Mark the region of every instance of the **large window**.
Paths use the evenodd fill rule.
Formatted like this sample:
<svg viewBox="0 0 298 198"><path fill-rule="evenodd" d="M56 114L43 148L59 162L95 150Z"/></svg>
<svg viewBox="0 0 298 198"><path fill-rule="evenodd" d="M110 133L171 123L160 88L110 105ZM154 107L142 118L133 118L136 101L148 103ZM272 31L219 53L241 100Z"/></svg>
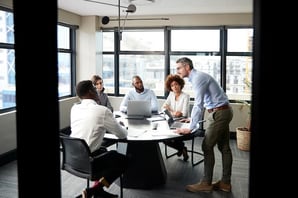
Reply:
<svg viewBox="0 0 298 198"><path fill-rule="evenodd" d="M15 106L16 102L15 95L15 62L14 39L14 32L13 15L12 11L6 10L0 10L0 110L5 109L9 109Z"/></svg>
<svg viewBox="0 0 298 198"><path fill-rule="evenodd" d="M16 105L16 100L15 71L15 62L14 39L14 31L13 12L8 9L0 7L0 112L7 111L14 109ZM75 82L72 78L73 69L75 66L74 50L75 46L74 42L75 40L75 31L77 27L67 25L63 24L58 24L58 68L59 84L58 89L59 97L71 96L73 93L72 87L72 82Z"/></svg>
<svg viewBox="0 0 298 198"><path fill-rule="evenodd" d="M200 71L206 72L211 75L220 83L221 81L221 68L220 45L220 28L214 29L171 29L171 37L170 44L171 42L170 55L170 73L176 73L176 60L181 57L185 56L189 58L193 61L194 68ZM186 77L186 83L184 89L185 92L189 93L191 97L194 97L194 94L192 90L191 85Z"/></svg>
<svg viewBox="0 0 298 198"><path fill-rule="evenodd" d="M225 67L226 67L227 74L226 87L226 91L230 98L238 100L244 100L251 101L252 67L252 52L253 30L250 28L229 28L227 31L227 46L226 63Z"/></svg>
<svg viewBox="0 0 298 198"><path fill-rule="evenodd" d="M186 56L192 59L196 69L208 73L214 77L226 92L230 100L251 100L252 57L252 49L253 29L249 27L215 27L205 28L197 27L185 28L181 27L177 28L172 27L163 29L132 29L122 32L122 38L119 42L117 31L109 30L104 30L102 34L103 49L102 64L102 75L104 79L106 89L109 94L120 95L124 95L131 86L131 77L136 74L141 76L146 87L153 89L158 97L162 98L166 97L164 87L164 80L167 74L176 73L176 60L182 56ZM184 90L194 97L190 84L186 78L186 85ZM118 86L115 86L115 82L119 82Z"/></svg>
<svg viewBox="0 0 298 198"><path fill-rule="evenodd" d="M104 83L107 93L115 93L115 69L118 70L119 77L118 81L119 93L121 95L126 93L131 87L131 78L135 75L140 75L143 80L145 87L153 89L157 95L161 96L164 95L163 82L164 84L165 68L164 69L165 62L164 29L152 29L148 30L129 30L122 32L122 39L116 46L121 49L118 58L120 66L115 68L115 59L116 57L114 48L116 39L111 39L118 35L113 32L103 32L103 64L102 66L103 70L102 75L104 79Z"/></svg>
<svg viewBox="0 0 298 198"><path fill-rule="evenodd" d="M75 64L74 59L75 61L74 54L74 42L72 38L75 37L75 27L68 26L64 25L58 25L58 74L59 80L58 84L59 92L59 97L69 96L73 93L72 88L72 67L73 69Z"/></svg>

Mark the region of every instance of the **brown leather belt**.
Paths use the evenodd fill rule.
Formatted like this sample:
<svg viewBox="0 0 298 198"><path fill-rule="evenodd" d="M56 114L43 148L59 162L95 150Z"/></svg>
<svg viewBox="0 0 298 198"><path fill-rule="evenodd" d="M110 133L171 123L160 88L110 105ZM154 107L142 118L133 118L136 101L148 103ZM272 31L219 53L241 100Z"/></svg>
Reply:
<svg viewBox="0 0 298 198"><path fill-rule="evenodd" d="M207 109L208 113L210 113L221 110L225 109L229 109L231 107L228 105L225 105L211 109Z"/></svg>

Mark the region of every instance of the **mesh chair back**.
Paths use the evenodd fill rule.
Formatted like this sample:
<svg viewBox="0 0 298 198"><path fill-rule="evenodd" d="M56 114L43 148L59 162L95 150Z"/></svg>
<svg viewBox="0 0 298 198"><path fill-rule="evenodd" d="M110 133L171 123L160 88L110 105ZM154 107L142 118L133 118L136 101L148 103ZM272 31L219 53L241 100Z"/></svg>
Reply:
<svg viewBox="0 0 298 198"><path fill-rule="evenodd" d="M73 174L83 178L89 178L91 169L90 166L90 159L91 153L89 148L87 144L84 139L75 138L67 136L60 136L63 151L62 168L62 169L67 171Z"/></svg>

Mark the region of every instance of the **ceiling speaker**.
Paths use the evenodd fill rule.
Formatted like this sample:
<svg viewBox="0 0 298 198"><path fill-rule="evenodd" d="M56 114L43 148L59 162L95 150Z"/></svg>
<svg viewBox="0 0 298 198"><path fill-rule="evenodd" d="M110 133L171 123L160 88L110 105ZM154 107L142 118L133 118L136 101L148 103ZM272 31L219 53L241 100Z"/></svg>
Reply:
<svg viewBox="0 0 298 198"><path fill-rule="evenodd" d="M110 19L108 16L104 16L102 19L102 24L106 25L107 24L109 23Z"/></svg>

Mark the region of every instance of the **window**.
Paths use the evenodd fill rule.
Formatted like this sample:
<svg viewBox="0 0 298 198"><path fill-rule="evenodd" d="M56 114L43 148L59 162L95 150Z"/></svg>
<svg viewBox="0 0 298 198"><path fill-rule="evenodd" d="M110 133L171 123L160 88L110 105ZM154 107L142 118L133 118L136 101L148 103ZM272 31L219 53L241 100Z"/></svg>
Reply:
<svg viewBox="0 0 298 198"><path fill-rule="evenodd" d="M0 110L5 109L10 109L16 105L15 90L15 61L14 40L14 32L13 15L12 11L8 10L0 10Z"/></svg>
<svg viewBox="0 0 298 198"><path fill-rule="evenodd" d="M165 63L164 48L165 50L164 41L164 29L152 29L148 30L144 29L128 30L122 32L122 38L118 45L121 49L118 57L119 63L119 67L117 66L119 77L119 94L125 94L131 87L131 76L138 75L142 77L145 87L153 89L157 95L162 96L164 95L163 82L164 84L165 69L164 67ZM114 41L118 39L112 39L112 36L118 36L112 32L103 32L102 36L103 48L103 63L102 67L103 69L102 74L104 81L107 94L108 93L115 93L114 85L115 67L115 55L113 50L115 45Z"/></svg>
<svg viewBox="0 0 298 198"><path fill-rule="evenodd" d="M239 100L243 100L250 101L251 99L252 70L252 52L253 30L250 28L228 28L227 31L227 46L226 67L227 75L226 88L226 92L230 99Z"/></svg>
<svg viewBox="0 0 298 198"><path fill-rule="evenodd" d="M72 70L75 66L74 57L74 43L72 39L72 35L75 35L75 27L59 24L58 27L58 80L59 97L71 96L73 92L72 87L73 87L72 82Z"/></svg>
<svg viewBox="0 0 298 198"><path fill-rule="evenodd" d="M252 51L253 29L249 27L202 27L178 28L173 27L162 29L129 29L122 32L122 40L118 42L117 30L103 30L102 37L103 47L102 66L103 70L102 73L108 93L116 95L124 95L131 86L131 77L136 74L141 76L144 82L144 86L153 89L158 97L165 98L164 82L165 76L171 73L176 73L176 60L182 56L186 56L192 59L196 69L208 73L214 77L226 92L230 100L251 100L251 87L250 87L252 75ZM186 84L184 90L194 97L190 83L186 80ZM115 82L119 82L119 87L115 86Z"/></svg>
<svg viewBox="0 0 298 198"><path fill-rule="evenodd" d="M202 52L207 51L214 51L218 52L220 49L220 30L218 29L210 29L212 30L204 29L201 30L197 29L190 30L186 29L182 29L178 30L173 29L171 32L171 51L177 51L175 52L184 51L198 51Z"/></svg>
<svg viewBox="0 0 298 198"><path fill-rule="evenodd" d="M221 81L221 68L220 45L220 29L219 28L215 29L171 29L171 37L170 44L171 42L170 57L170 73L176 73L176 60L181 57L185 56L189 58L193 61L194 68L198 70L202 71L211 75L220 83ZM188 81L189 80L185 78L186 82L184 89L191 97L194 97L194 94L192 90L191 85Z"/></svg>
<svg viewBox="0 0 298 198"><path fill-rule="evenodd" d="M13 14L12 10L0 7L0 112L8 111L14 109L16 105L16 101L15 94L16 96L15 77L15 62L14 39L14 31ZM74 82L72 75L75 65L74 51L75 45L75 31L77 27L67 25L63 24L58 24L58 65L59 87L58 85L59 93L59 97L71 96L74 92L72 82Z"/></svg>

